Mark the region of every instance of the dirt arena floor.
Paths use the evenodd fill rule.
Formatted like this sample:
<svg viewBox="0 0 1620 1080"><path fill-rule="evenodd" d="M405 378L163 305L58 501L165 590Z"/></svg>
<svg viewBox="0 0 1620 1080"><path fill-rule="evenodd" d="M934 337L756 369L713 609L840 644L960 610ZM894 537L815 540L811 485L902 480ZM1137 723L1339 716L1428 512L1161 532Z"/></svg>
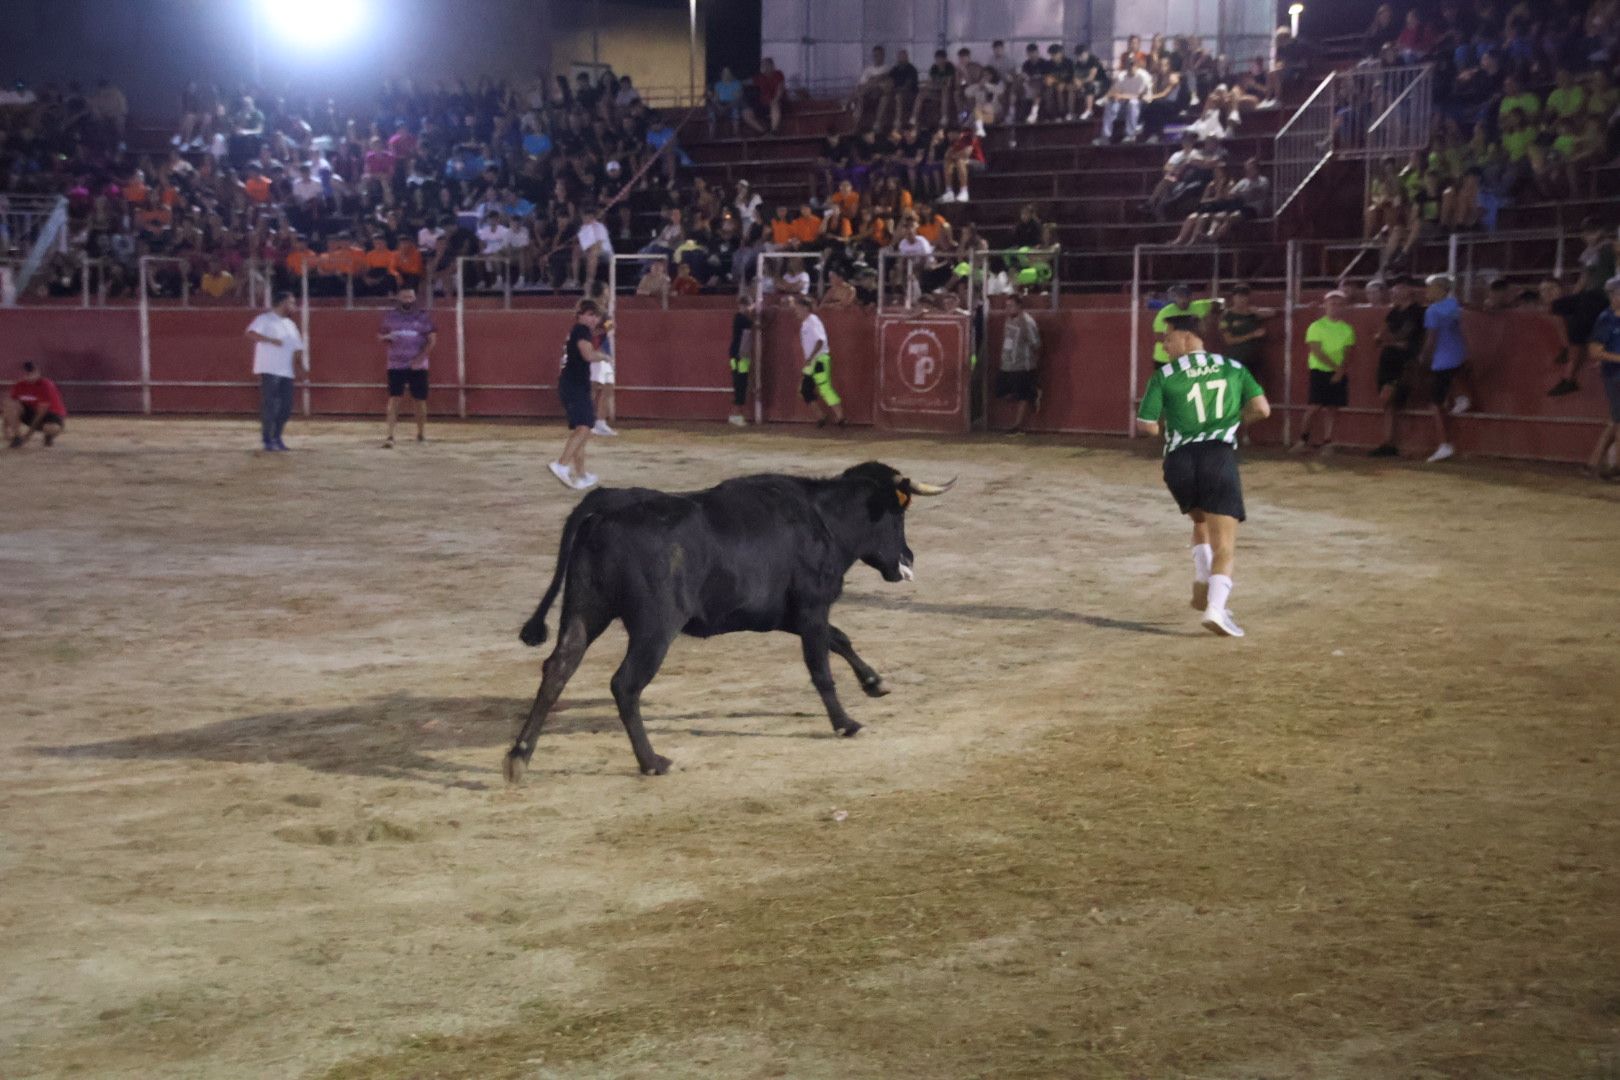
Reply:
<svg viewBox="0 0 1620 1080"><path fill-rule="evenodd" d="M1234 642L1204 635L1188 607L1186 537L1147 445L996 439L955 442L704 429L636 431L592 451L606 481L688 489L754 470L827 473L870 457L959 487L910 515L919 581L891 586L857 566L836 617L895 690L872 702L837 668L860 738L835 739L788 636L681 640L645 697L649 731L672 774L639 777L606 687L625 640L615 627L586 658L520 789L502 784L500 755L534 694L542 655L516 639L550 573L561 520L574 501L544 470L560 433L553 427L438 425L429 445L377 449L377 424L293 424L294 454L257 457L253 423L82 418L55 449L1 453L4 707L0 729L0 1077L222 1078L367 1077L1620 1078L1620 490L1534 467L1252 459L1234 609L1251 636Z"/></svg>

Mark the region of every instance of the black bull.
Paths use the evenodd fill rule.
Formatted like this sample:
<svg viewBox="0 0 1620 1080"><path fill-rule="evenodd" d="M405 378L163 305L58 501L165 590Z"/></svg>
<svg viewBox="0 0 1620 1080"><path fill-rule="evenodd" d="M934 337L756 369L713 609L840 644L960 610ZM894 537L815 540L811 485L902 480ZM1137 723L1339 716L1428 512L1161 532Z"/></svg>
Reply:
<svg viewBox="0 0 1620 1080"><path fill-rule="evenodd" d="M626 655L611 681L611 690L642 774L665 774L671 762L653 751L640 718L640 694L655 676L674 638L682 633L703 637L740 631L783 631L800 636L805 663L837 733L852 737L860 728L838 701L829 667L829 650L849 663L870 697L888 693L879 674L857 656L847 635L829 623L829 608L840 596L846 574L857 560L875 568L889 583L910 579L913 557L904 537L904 513L914 495L940 495L950 487L913 482L888 466L870 461L825 481L772 474L738 478L697 493L672 494L643 489L601 489L582 500L565 523L553 580L519 637L530 646L546 641L546 615L560 589L564 593L556 647L545 661L537 698L504 764L508 782L522 779L542 725L592 642L618 617L630 637Z"/></svg>

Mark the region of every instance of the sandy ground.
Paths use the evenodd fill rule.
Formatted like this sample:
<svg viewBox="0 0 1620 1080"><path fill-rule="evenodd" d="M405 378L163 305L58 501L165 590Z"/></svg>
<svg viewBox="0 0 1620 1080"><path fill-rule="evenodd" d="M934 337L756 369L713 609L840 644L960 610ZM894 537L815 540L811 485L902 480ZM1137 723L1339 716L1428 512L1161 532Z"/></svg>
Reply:
<svg viewBox="0 0 1620 1080"><path fill-rule="evenodd" d="M1205 636L1187 607L1186 539L1148 447L1035 440L942 441L632 428L593 458L606 481L685 489L758 469L826 473L870 457L959 487L910 515L920 581L892 587L858 566L835 617L895 691L872 702L837 668L860 738L834 739L789 637L751 635L678 643L644 700L653 745L677 763L669 777L639 777L606 688L624 640L615 628L587 656L520 789L501 784L499 756L534 692L542 655L515 640L550 572L560 522L575 499L546 474L555 428L439 425L430 444L378 450L375 424L294 424L292 455L255 456L253 424L81 419L57 448L0 455L8 511L0 535L6 618L0 632L0 1077L1374 1077L1620 1077L1620 492L1555 471L1463 462L1451 468L1252 459L1234 609L1251 634L1240 643Z"/></svg>

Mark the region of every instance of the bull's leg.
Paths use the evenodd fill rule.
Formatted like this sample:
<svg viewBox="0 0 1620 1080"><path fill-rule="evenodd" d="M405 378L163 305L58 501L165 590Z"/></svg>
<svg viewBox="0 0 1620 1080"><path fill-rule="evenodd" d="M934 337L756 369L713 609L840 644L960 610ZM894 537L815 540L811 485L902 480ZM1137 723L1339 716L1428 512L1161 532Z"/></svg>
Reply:
<svg viewBox="0 0 1620 1080"><path fill-rule="evenodd" d="M654 752L645 731L640 710L641 693L657 674L673 638L661 630L630 630L630 644L624 659L611 681L611 689L641 772L646 775L664 775L672 763Z"/></svg>
<svg viewBox="0 0 1620 1080"><path fill-rule="evenodd" d="M846 737L854 736L862 726L847 715L838 699L829 664L830 628L824 619L815 619L811 625L802 626L799 631L804 658L813 683L828 712L831 723L836 732Z"/></svg>
<svg viewBox="0 0 1620 1080"><path fill-rule="evenodd" d="M520 783L534 751L536 740L546 718L579 665L589 645L601 632L603 627L589 625L582 615L565 613L555 648L542 665L542 680L534 703L522 729L504 761L504 774L509 783Z"/></svg>
<svg viewBox="0 0 1620 1080"><path fill-rule="evenodd" d="M869 697L875 698L885 696L890 692L879 673L863 661L856 653L848 636L838 628L829 624L827 628L829 649L849 664L859 680L863 690Z"/></svg>

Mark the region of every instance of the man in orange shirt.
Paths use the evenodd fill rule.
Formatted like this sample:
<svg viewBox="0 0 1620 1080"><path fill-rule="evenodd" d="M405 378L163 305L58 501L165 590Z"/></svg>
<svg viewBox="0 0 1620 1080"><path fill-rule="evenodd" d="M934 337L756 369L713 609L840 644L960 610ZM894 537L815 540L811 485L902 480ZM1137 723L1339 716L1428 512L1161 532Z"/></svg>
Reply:
<svg viewBox="0 0 1620 1080"><path fill-rule="evenodd" d="M852 182L847 179L839 181L838 189L830 198L831 202L838 207L846 219L852 221L857 219L862 200L860 194L854 191Z"/></svg>
<svg viewBox="0 0 1620 1080"><path fill-rule="evenodd" d="M308 266L311 273L319 273L318 255L308 246L307 240L300 235L294 238L292 248L286 256L285 264L294 281L301 281L305 267Z"/></svg>
<svg viewBox="0 0 1620 1080"><path fill-rule="evenodd" d="M256 166L247 166L247 178L243 181L243 186L250 201L259 205L266 205L270 202L271 194L271 182Z"/></svg>
<svg viewBox="0 0 1620 1080"><path fill-rule="evenodd" d="M940 239L944 230L944 220L936 214L928 204L921 204L917 211L917 234L927 240L931 246L937 249L940 244Z"/></svg>
<svg viewBox="0 0 1620 1080"><path fill-rule="evenodd" d="M797 248L806 248L815 245L821 235L822 221L809 202L801 204L798 217L791 223L791 232Z"/></svg>
<svg viewBox="0 0 1620 1080"><path fill-rule="evenodd" d="M413 287L419 283L425 269L422 253L415 243L407 239L401 239L395 254L394 272L402 287Z"/></svg>
<svg viewBox="0 0 1620 1080"><path fill-rule="evenodd" d="M398 279L396 254L388 248L385 237L379 236L373 238L371 249L362 254L364 267L360 284L368 295L388 295L394 290Z"/></svg>
<svg viewBox="0 0 1620 1080"><path fill-rule="evenodd" d="M788 218L788 208L784 206L777 206L774 219L770 222L772 248L779 250L791 247L794 240L793 224Z"/></svg>

